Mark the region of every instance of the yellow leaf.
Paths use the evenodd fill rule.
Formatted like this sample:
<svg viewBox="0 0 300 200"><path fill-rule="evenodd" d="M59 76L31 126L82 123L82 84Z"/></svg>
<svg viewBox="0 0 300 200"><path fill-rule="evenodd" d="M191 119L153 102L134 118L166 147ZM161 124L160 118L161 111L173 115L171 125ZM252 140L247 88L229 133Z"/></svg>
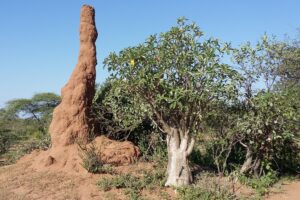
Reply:
<svg viewBox="0 0 300 200"><path fill-rule="evenodd" d="M135 63L134 59L131 59L130 62L131 65L133 66Z"/></svg>

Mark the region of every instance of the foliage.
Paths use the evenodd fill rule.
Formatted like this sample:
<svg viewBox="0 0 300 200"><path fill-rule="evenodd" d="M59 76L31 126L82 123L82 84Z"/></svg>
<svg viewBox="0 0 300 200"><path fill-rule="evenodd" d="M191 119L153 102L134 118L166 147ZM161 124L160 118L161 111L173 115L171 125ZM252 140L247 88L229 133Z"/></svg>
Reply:
<svg viewBox="0 0 300 200"><path fill-rule="evenodd" d="M35 122L35 126L37 126L39 131L40 131L44 134L46 134L48 125L51 119L51 115L54 108L58 105L60 101L60 97L55 94L51 93L39 93L35 95L30 99L17 99L7 102L6 110L8 114L9 115L24 119L29 119L33 121L31 122Z"/></svg>
<svg viewBox="0 0 300 200"><path fill-rule="evenodd" d="M261 163L272 163L271 168L283 171L290 167L284 166L278 163L285 155L290 147L294 147L295 157L291 159L295 170L299 170L299 149L296 144L295 137L297 133L299 119L299 106L290 101L294 95L290 96L290 93L280 90L276 87L281 81L278 72L285 60L284 53L287 45L269 39L265 35L255 48L252 48L249 44L242 46L240 50L236 51L234 58L239 65L241 71L244 76L244 81L241 87L243 95L241 99L242 110L239 117L236 121L237 122L234 137L245 149L245 162L241 170L247 172L253 173L258 176L262 175L266 171ZM258 82L263 83L265 87L259 88L257 85Z"/></svg>
<svg viewBox="0 0 300 200"><path fill-rule="evenodd" d="M146 172L140 177L129 174L122 175L118 175L112 178L103 178L99 180L97 184L100 189L104 191L108 191L114 188L119 189L125 189L125 194L129 195L130 199L140 199L141 197L141 191L146 188L152 189L158 186L159 187L163 186L164 182L164 170L160 169L156 169L156 171L152 172Z"/></svg>
<svg viewBox="0 0 300 200"><path fill-rule="evenodd" d="M2 159L3 157L4 159L3 163L0 163L0 165L6 165L13 164L23 156L26 154L30 153L34 150L38 149L43 150L47 150L50 146L51 143L50 138L49 136L45 136L39 139L30 139L24 140L24 138L22 138L15 140L11 141L13 142L10 144L14 146L8 146L11 148L8 148L6 152L1 155Z"/></svg>
<svg viewBox="0 0 300 200"><path fill-rule="evenodd" d="M239 102L237 100L230 104L225 104L222 102L218 102L210 106L212 107L210 112L208 112L204 119L206 128L205 129L206 135L206 139L204 147L206 150L206 154L210 156L213 161L216 168L219 174L224 174L226 170L230 170L232 166L228 166L232 160L231 161L232 157L235 153L237 141L235 137L236 123L239 117L241 110Z"/></svg>
<svg viewBox="0 0 300 200"><path fill-rule="evenodd" d="M82 164L81 162L82 167L86 169L88 172L93 173L113 173L113 169L109 165L105 165L101 159L101 154L97 151L93 143L89 146L85 145L78 145L81 151L80 157L82 158Z"/></svg>
<svg viewBox="0 0 300 200"><path fill-rule="evenodd" d="M273 172L268 172L267 174L260 177L248 177L244 175L240 175L239 178L240 182L251 187L256 190L257 193L262 196L263 195L267 193L270 187L276 183L279 179L276 173L277 172L271 171Z"/></svg>
<svg viewBox="0 0 300 200"><path fill-rule="evenodd" d="M130 188L134 189L139 190L144 187L140 183L140 179L129 174L125 174L127 175L121 175L117 176L112 179L105 178L100 180L97 184L100 188L101 189L105 191L111 190L113 188L118 188L116 189L123 188Z"/></svg>
<svg viewBox="0 0 300 200"><path fill-rule="evenodd" d="M197 25L193 23L188 24L184 18L180 18L177 22L177 26L173 27L168 31L159 35L152 35L142 44L124 49L118 53L112 53L105 59L104 64L112 74L114 80L114 84L120 90L129 94L130 102L133 102L138 108L130 106L129 113L135 112L140 113L134 116L142 116L146 115L160 131L167 134L169 138L167 147L174 149L169 151L169 161L171 160L170 156L174 156L175 152L181 153L186 157L191 153L194 145L194 137L198 132L203 122L203 118L211 104L221 101L225 104L229 104L236 100L237 95L237 87L241 78L238 73L227 64L221 62L225 54L230 52L231 49L229 43L222 44L219 40L211 38L205 39L202 33ZM179 163L188 166L183 168L188 172L177 173L186 176L175 180L185 180L183 184L187 184L191 179L188 163ZM166 184L179 184L170 179ZM175 164L172 161L168 170L172 170ZM178 162L186 162L186 158ZM181 150L182 151L175 151L175 148ZM167 171L167 175L171 174Z"/></svg>
<svg viewBox="0 0 300 200"><path fill-rule="evenodd" d="M196 199L203 200L208 200L212 199L217 200L223 200L236 199L236 196L230 187L230 186L225 184L220 181L219 177L217 177L211 174L204 172L198 177L196 177L196 180L194 184L189 186L178 188L177 189L178 195L178 199L187 200L192 200Z"/></svg>
<svg viewBox="0 0 300 200"><path fill-rule="evenodd" d="M1 131L0 134L0 154L6 153L11 145L14 141L18 140L18 136L14 134L12 134L8 131Z"/></svg>
<svg viewBox="0 0 300 200"><path fill-rule="evenodd" d="M243 144L249 146L251 145L251 149L258 157L263 158L271 162L273 158L276 159L276 153L283 151L286 147L285 145L288 141L292 142L294 138L293 130L296 123L295 112L292 108L285 104L285 96L278 95L270 93L266 93L264 94L260 94L253 99L253 110L244 115L242 120L239 122L240 131L244 132L243 139Z"/></svg>
<svg viewBox="0 0 300 200"><path fill-rule="evenodd" d="M18 158L27 153L29 153L34 149L42 149L44 150L50 147L50 137L47 131L48 127L54 107L58 104L60 100L59 96L52 93L42 93L34 95L31 99L17 99L9 101L4 108L0 110L0 156L5 159L4 164L10 164L15 162Z"/></svg>
<svg viewBox="0 0 300 200"><path fill-rule="evenodd" d="M4 109L0 109L0 155L6 153L9 149L11 145L17 142L20 138L20 137L16 130L17 129L19 124L19 120L18 120L13 117L9 117L6 110ZM13 122L15 122L13 127Z"/></svg>
<svg viewBox="0 0 300 200"><path fill-rule="evenodd" d="M142 131L147 131L147 128L151 129L147 123L147 120L144 115L140 115L139 110L139 105L131 99L132 95L126 91L116 85L114 79L108 79L104 84L100 85L96 92L94 99L93 106L93 111L95 118L96 126L96 130L101 133L105 133L108 137L120 140L125 138L126 140L134 132L142 126Z"/></svg>
<svg viewBox="0 0 300 200"><path fill-rule="evenodd" d="M150 36L146 42L138 46L124 49L118 54L112 53L104 62L108 69L112 71L116 80L115 84L122 85L122 90L135 94L137 99L145 105L143 109L146 112L154 113L155 117L154 121L159 125L167 124L169 126L182 126L179 128L189 130L192 132L201 120L203 110L210 101L219 98L231 97L235 90L237 73L225 64L221 64L220 60L224 53L230 50L228 44L222 45L217 39L210 39L200 42L200 38L203 34L195 24L186 24L184 19L178 19L178 27L172 27L170 31L163 33L158 36L154 35Z"/></svg>
<svg viewBox="0 0 300 200"><path fill-rule="evenodd" d="M160 132L152 132L146 135L141 135L138 137L139 141L138 142L138 146L142 153L142 159L146 161L151 161L158 162L162 163L167 161L167 151L165 139L165 135Z"/></svg>
<svg viewBox="0 0 300 200"><path fill-rule="evenodd" d="M278 68L277 73L281 80L276 84L276 89L285 93L287 98L285 100L289 104L294 107L297 111L297 119L299 122L300 118L300 63L300 41L299 37L295 39L290 39L284 42L276 41L276 45L279 43L283 47L281 51L281 63ZM300 126L293 132L299 140L300 134Z"/></svg>
<svg viewBox="0 0 300 200"><path fill-rule="evenodd" d="M225 190L207 190L200 187L194 186L190 186L186 187L180 188L176 191L178 191L179 199L182 200L192 200L196 199L201 200L212 200L210 199L219 200L226 200L235 199L233 195L229 193Z"/></svg>
<svg viewBox="0 0 300 200"><path fill-rule="evenodd" d="M290 89L292 88L297 89L297 93L299 96L300 89L299 91L300 77L300 42L299 37L295 39L289 39L283 42L279 41L276 41L275 46L279 46L280 45L282 47L279 52L280 52L281 63L277 70L278 75L281 79L279 85L280 88L286 90L286 89Z"/></svg>
<svg viewBox="0 0 300 200"><path fill-rule="evenodd" d="M165 160L166 154L165 136L158 129L154 127L151 121L147 116L140 116L139 105L135 105L133 101L130 97L130 94L115 86L113 80L107 80L106 82L98 87L94 100L93 107L93 111L96 123L95 128L96 132L103 134L112 139L119 140L127 140L131 141L139 147L143 155L142 159L149 161L150 160Z"/></svg>

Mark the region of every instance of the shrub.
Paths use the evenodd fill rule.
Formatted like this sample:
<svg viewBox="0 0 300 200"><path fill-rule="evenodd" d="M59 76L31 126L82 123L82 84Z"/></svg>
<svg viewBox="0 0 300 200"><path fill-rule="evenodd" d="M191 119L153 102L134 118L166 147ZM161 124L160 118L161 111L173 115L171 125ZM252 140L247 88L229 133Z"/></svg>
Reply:
<svg viewBox="0 0 300 200"><path fill-rule="evenodd" d="M7 150L3 156L5 161L0 165L7 165L15 163L16 161L26 154L28 154L37 149L43 150L47 150L50 147L51 143L50 136L48 135L45 136L40 139L34 139L24 140L24 138L19 138L12 133L10 133L12 138L9 141L8 145ZM0 144L1 142L1 136L0 138Z"/></svg>
<svg viewBox="0 0 300 200"><path fill-rule="evenodd" d="M141 190L143 187L139 178L131 175L130 174L127 174L123 175L119 175L111 179L107 178L101 179L97 184L100 188L102 190L107 191L112 189L113 188L119 189L120 188L129 188L137 190Z"/></svg>
<svg viewBox="0 0 300 200"><path fill-rule="evenodd" d="M4 132L0 132L0 154L4 154L9 148L12 142L12 140L15 140L15 137L12 137L15 135L11 134L9 133L11 132L7 132L3 131Z"/></svg>
<svg viewBox="0 0 300 200"><path fill-rule="evenodd" d="M241 183L251 187L256 190L259 195L263 195L269 191L267 190L279 180L279 179L276 172L273 172L269 171L268 173L260 177L248 177L244 175L240 175L239 179Z"/></svg>
<svg viewBox="0 0 300 200"><path fill-rule="evenodd" d="M181 200L195 200L193 199L202 200L225 200L236 199L236 197L229 185L224 182L221 181L220 177L218 177L213 174L208 173L206 172L202 172L201 176L196 177L195 183L193 185L177 188L178 195L178 199Z"/></svg>
<svg viewBox="0 0 300 200"><path fill-rule="evenodd" d="M138 137L138 146L142 153L142 159L146 161L162 162L166 162L167 160L167 149L165 141L165 135L159 132L152 132L152 133L145 135L141 135L141 133Z"/></svg>
<svg viewBox="0 0 300 200"><path fill-rule="evenodd" d="M113 173L113 169L108 165L105 165L101 159L101 156L97 151L94 145L93 144L89 147L81 145L78 145L81 151L80 157L82 158L82 162L81 164L88 172L93 173Z"/></svg>
<svg viewBox="0 0 300 200"><path fill-rule="evenodd" d="M152 189L156 187L161 187L163 186L165 181L164 178L164 170L160 169L158 169L153 172L146 172L141 176L140 177L129 174L122 175L118 175L112 178L104 178L100 180L99 180L97 184L100 189L104 191L108 191L114 188L119 189L125 189L125 194L129 196L131 200L132 199L140 199L141 191L146 188L148 188Z"/></svg>
<svg viewBox="0 0 300 200"><path fill-rule="evenodd" d="M204 189L200 187L194 186L190 186L188 187L178 188L177 191L178 191L179 199L182 200L196 200L194 199L201 200L212 200L210 199L219 200L226 200L235 199L234 196L227 191L226 190L222 190L216 191Z"/></svg>
<svg viewBox="0 0 300 200"><path fill-rule="evenodd" d="M35 140L30 140L29 142L25 143L24 144L20 150L24 152L24 154L30 153L34 150L36 149L45 150L49 149L51 145L51 139L49 134L45 136L38 140L37 139Z"/></svg>

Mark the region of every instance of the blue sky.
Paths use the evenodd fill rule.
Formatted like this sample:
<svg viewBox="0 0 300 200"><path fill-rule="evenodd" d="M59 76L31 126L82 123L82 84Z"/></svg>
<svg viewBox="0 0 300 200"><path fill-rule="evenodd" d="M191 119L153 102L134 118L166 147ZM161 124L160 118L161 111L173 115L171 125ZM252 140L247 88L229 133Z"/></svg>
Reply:
<svg viewBox="0 0 300 200"><path fill-rule="evenodd" d="M75 1L67 0L1 0L0 11L0 108L8 100L16 98L27 98L38 92L51 92L60 93L60 89L67 81L77 61L79 46L79 19L80 7L84 4L94 5L96 12L96 23L99 35L96 45L98 53L97 82L103 82L108 75L102 64L105 57L111 52L143 42L151 34L166 31L170 27L175 24L178 17L183 16L197 23L207 36L213 36L225 41L231 42L236 46L246 41L255 42L266 32L282 38L286 33L292 36L296 34L296 29L300 27L300 0L253 0L249 1L237 0L137 0L79 0Z"/></svg>

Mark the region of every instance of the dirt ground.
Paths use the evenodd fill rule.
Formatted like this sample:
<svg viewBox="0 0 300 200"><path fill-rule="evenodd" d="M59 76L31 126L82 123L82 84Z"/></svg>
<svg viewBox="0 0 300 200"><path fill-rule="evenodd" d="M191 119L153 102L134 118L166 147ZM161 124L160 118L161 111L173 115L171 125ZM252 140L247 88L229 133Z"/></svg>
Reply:
<svg viewBox="0 0 300 200"><path fill-rule="evenodd" d="M292 182L288 182L283 184L280 188L275 189L267 198L266 196L266 200L299 200L300 198L300 181L299 179Z"/></svg>
<svg viewBox="0 0 300 200"><path fill-rule="evenodd" d="M105 192L99 190L96 185L97 181L104 177L111 176L103 174L77 173L71 172L69 173L65 171L61 172L42 170L36 170L30 167L33 164L29 161L24 162L20 162L14 165L6 166L0 168L0 200L53 200L77 200L91 200L95 199L100 200L104 199L113 200L123 200L129 198L120 190L115 189ZM269 200L296 200L300 199L300 180L284 184L280 188L276 188L269 196L264 199ZM140 170L151 170L152 168L151 163L138 163L130 165L117 167L115 169L118 174L127 173L135 173ZM143 194L148 199L158 200L162 199L158 192L144 191ZM174 190L169 188L165 190L169 195L169 199L175 199L176 195Z"/></svg>
<svg viewBox="0 0 300 200"><path fill-rule="evenodd" d="M105 192L99 190L96 185L97 181L104 177L112 176L112 175L83 173L76 173L58 172L43 170L38 171L33 169L30 162L20 162L13 165L1 167L0 170L0 200L38 200L36 199L45 200L90 200L95 199L100 200L104 199L111 200L122 200L129 198L120 190L115 189ZM118 174L127 173L134 173L140 170L149 170L152 168L151 164L145 163L137 163L131 165L116 167L114 169ZM142 194L149 199L157 200L161 198L158 193L146 191ZM175 196L175 192L171 189L167 189L166 192L169 193L170 199L175 199L171 196Z"/></svg>
<svg viewBox="0 0 300 200"><path fill-rule="evenodd" d="M62 172L58 173L43 171L36 171L30 168L30 163L23 163L20 164L2 167L0 169L0 199L2 200L25 199L23 200L46 199L55 199L59 200L68 199L104 199L102 194L96 187L96 183L99 178L97 175L83 174L73 175Z"/></svg>

